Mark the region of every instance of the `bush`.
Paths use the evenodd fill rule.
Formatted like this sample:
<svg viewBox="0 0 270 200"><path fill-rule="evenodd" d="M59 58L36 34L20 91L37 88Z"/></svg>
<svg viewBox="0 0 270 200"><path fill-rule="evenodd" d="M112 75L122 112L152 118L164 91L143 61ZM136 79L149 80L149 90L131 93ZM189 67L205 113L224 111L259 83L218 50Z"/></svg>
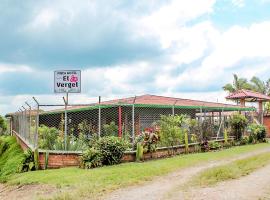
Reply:
<svg viewBox="0 0 270 200"><path fill-rule="evenodd" d="M92 168L104 165L112 165L120 163L126 149L127 149L128 145L125 141L120 138L112 136L107 136L98 139L95 144L84 152L81 158L81 167L86 168Z"/></svg>
<svg viewBox="0 0 270 200"><path fill-rule="evenodd" d="M87 168L88 169L97 167L102 166L102 155L100 151L101 150L96 149L92 147L92 148L87 149L83 154L81 158L81 162L80 166L83 168Z"/></svg>
<svg viewBox="0 0 270 200"><path fill-rule="evenodd" d="M240 141L241 146L242 145L245 145L252 142L251 140L250 142L250 138L252 137L247 136L243 136Z"/></svg>
<svg viewBox="0 0 270 200"><path fill-rule="evenodd" d="M253 123L249 125L248 128L250 132L250 141L254 143L259 142L263 142L265 140L266 134L266 130L265 126L259 124Z"/></svg>
<svg viewBox="0 0 270 200"><path fill-rule="evenodd" d="M201 151L206 152L210 150L210 148L209 144L207 140L205 140L200 143Z"/></svg>
<svg viewBox="0 0 270 200"><path fill-rule="evenodd" d="M128 145L125 141L120 138L112 136L107 136L109 137L103 137L98 140L96 145L97 145L96 149L100 150L100 151L102 155L102 164L105 165L111 165L120 163L126 149L127 149Z"/></svg>
<svg viewBox="0 0 270 200"><path fill-rule="evenodd" d="M242 136L244 133L246 126L247 128L248 121L245 116L238 113L234 114L233 114L229 121L230 127L231 125L232 134L235 136L236 140L240 140Z"/></svg>
<svg viewBox="0 0 270 200"><path fill-rule="evenodd" d="M57 137L59 134L59 130L53 127L53 128L48 127L44 125L42 125L38 128L39 138L39 148L44 149L53 150L55 145L56 139L57 141Z"/></svg>
<svg viewBox="0 0 270 200"><path fill-rule="evenodd" d="M28 171L33 170L35 169L35 165L34 161L33 152L30 150L26 150L24 153L23 151L17 142L15 137L7 136L5 137L0 137L0 182L1 182L5 181L7 177L13 174L20 172L24 172Z"/></svg>
<svg viewBox="0 0 270 200"><path fill-rule="evenodd" d="M221 148L221 145L216 141L210 141L209 144L209 148L213 150L216 150Z"/></svg>
<svg viewBox="0 0 270 200"><path fill-rule="evenodd" d="M158 123L160 127L160 140L162 144L168 147L172 147L179 144L183 143L184 138L184 134L182 130L181 131L181 126L184 124L186 119L187 119L185 115L170 115L168 116L162 115L160 120Z"/></svg>
<svg viewBox="0 0 270 200"><path fill-rule="evenodd" d="M28 149L24 151L24 160L22 162L21 166L19 168L19 172L24 172L36 170L35 169L34 154L32 150L30 149Z"/></svg>
<svg viewBox="0 0 270 200"><path fill-rule="evenodd" d="M112 123L103 125L104 132L104 136L113 136L117 137L118 135L118 126L114 123L116 122L110 122Z"/></svg>

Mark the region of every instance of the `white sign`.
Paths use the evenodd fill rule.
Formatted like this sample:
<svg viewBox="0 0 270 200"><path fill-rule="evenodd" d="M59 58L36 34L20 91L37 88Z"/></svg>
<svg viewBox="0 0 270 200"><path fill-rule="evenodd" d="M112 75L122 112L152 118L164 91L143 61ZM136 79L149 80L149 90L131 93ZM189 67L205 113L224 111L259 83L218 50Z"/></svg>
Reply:
<svg viewBox="0 0 270 200"><path fill-rule="evenodd" d="M80 93L81 91L81 71L79 70L61 70L59 71L55 71L54 74L54 92L57 93Z"/></svg>

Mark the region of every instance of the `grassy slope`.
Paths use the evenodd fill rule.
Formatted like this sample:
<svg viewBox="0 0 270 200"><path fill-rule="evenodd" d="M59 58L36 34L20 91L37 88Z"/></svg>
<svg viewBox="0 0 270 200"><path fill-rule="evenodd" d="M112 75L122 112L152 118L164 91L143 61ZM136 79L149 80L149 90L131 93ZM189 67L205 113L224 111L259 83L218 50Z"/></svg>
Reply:
<svg viewBox="0 0 270 200"><path fill-rule="evenodd" d="M20 147L17 143L15 138L10 136L5 136L7 137L2 136L1 138L0 136L0 182L3 182L7 180L8 176L12 175L12 174L16 173L24 158L23 150Z"/></svg>
<svg viewBox="0 0 270 200"><path fill-rule="evenodd" d="M215 185L216 184L223 181L231 179L236 179L249 174L257 169L262 167L269 163L270 161L270 153L264 153L259 155L250 157L245 159L235 161L231 163L224 165L205 170L196 177L193 179L192 183L196 185L203 186Z"/></svg>
<svg viewBox="0 0 270 200"><path fill-rule="evenodd" d="M129 163L106 167L99 168L91 170L86 170L75 168L65 168L56 170L52 170L29 172L21 174L16 174L9 179L8 183L13 184L19 184L42 183L55 185L59 187L66 186L71 186L74 190L70 190L76 197L88 195L99 195L105 192L120 188L128 185L132 185L144 181L149 180L157 176L163 175L176 170L212 160L222 159L239 155L243 153L252 151L259 149L270 147L270 144L263 144L251 145L236 147L222 151L178 156L171 158L146 162L144 163Z"/></svg>

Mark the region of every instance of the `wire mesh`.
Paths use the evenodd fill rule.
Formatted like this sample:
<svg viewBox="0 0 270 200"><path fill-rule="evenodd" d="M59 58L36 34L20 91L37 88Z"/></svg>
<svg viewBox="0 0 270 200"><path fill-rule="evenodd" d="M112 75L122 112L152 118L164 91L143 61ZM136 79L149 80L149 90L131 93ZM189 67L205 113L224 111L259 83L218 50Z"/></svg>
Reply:
<svg viewBox="0 0 270 200"><path fill-rule="evenodd" d="M78 141L82 139L88 141L93 137L115 136L124 138L127 141L134 144L135 137L139 135L146 130L157 125L163 115L167 116L172 115L185 115L190 121L188 135L189 142L193 142L192 138L195 135L198 141L205 139L218 139L223 138L225 129L228 129L230 116L235 112L231 111L225 111L221 108L217 109L206 108L202 106L201 108L191 108L172 105L161 106L155 105L131 104L125 104L117 103L108 105L104 104L78 105L71 105L65 106L64 103L60 105L50 105L40 104L34 99L27 101L26 105L13 115L12 122L12 129L30 144L35 147L53 150L78 151L82 150ZM250 122L254 120L255 116L254 112L242 112Z"/></svg>

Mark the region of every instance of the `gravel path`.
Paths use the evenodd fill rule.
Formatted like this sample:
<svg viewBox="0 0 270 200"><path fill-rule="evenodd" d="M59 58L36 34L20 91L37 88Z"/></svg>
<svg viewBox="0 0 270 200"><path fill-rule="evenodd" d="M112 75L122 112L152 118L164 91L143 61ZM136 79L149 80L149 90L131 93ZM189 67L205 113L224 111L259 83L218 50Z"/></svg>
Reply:
<svg viewBox="0 0 270 200"><path fill-rule="evenodd" d="M107 200L136 200L140 199L145 200L174 199L186 199L186 192L177 192L174 194L170 193L176 188L179 188L185 183L193 176L205 169L224 164L231 162L238 159L242 159L251 156L266 152L270 152L270 148L266 148L268 149L259 150L252 152L246 153L242 155L229 159L209 162L205 164L198 166L191 167L169 174L169 175L157 178L152 181L150 181L138 186L133 186L121 189L107 195L104 199ZM190 199L201 199L199 195ZM268 171L269 178L270 180L270 171ZM212 198L215 199L220 199L218 198ZM170 194L168 197L168 192ZM264 177L265 175L261 176ZM201 192L204 193L204 191ZM204 198L207 199L209 198Z"/></svg>

